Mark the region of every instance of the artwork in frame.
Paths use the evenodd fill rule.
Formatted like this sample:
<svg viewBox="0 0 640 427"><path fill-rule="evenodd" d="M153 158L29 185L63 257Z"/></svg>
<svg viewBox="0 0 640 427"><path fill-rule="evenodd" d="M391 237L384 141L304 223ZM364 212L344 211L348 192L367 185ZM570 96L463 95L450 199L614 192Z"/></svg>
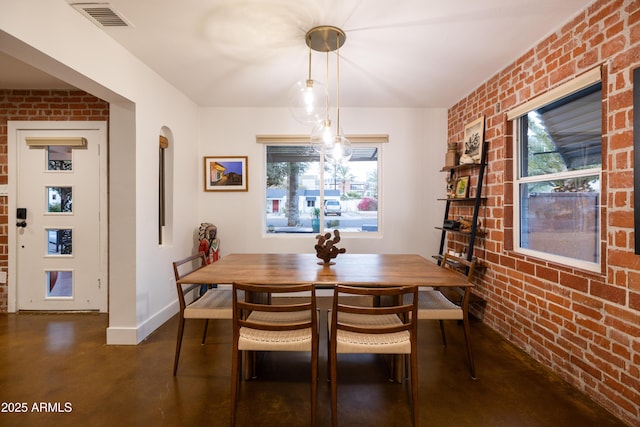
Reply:
<svg viewBox="0 0 640 427"><path fill-rule="evenodd" d="M455 191L455 198L467 198L469 193L469 176L464 176L466 177L459 177L456 182Z"/></svg>
<svg viewBox="0 0 640 427"><path fill-rule="evenodd" d="M464 135L464 149L463 154L460 160L461 164L479 163L481 158L481 149L484 138L484 131L485 119L483 115L481 117L465 126Z"/></svg>
<svg viewBox="0 0 640 427"><path fill-rule="evenodd" d="M227 157L207 156L204 159L204 191L248 191L248 160L247 156L231 156Z"/></svg>

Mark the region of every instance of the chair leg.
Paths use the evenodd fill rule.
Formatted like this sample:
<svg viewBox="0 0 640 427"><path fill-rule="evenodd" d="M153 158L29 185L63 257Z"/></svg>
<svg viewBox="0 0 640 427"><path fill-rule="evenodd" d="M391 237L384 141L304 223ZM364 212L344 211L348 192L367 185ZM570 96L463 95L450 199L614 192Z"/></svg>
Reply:
<svg viewBox="0 0 640 427"><path fill-rule="evenodd" d="M472 379L476 379L476 376L473 356L470 337L470 327L467 315L463 320L463 327L465 339L467 354L470 371Z"/></svg>
<svg viewBox="0 0 640 427"><path fill-rule="evenodd" d="M330 344L330 329L327 323L327 336L326 340L327 358L327 380L331 382L331 360L330 353L331 355ZM327 314L328 318L328 322L331 320L332 310L330 309L329 308Z"/></svg>
<svg viewBox="0 0 640 427"><path fill-rule="evenodd" d="M205 343L206 338L207 334L208 326L208 319L205 319L205 324L204 329L203 336L201 344L204 345Z"/></svg>
<svg viewBox="0 0 640 427"><path fill-rule="evenodd" d="M312 347L311 364L311 422L311 426L316 427L317 396L318 380L318 343L316 342Z"/></svg>
<svg viewBox="0 0 640 427"><path fill-rule="evenodd" d="M181 314L179 320L179 324L178 328L176 348L174 360L173 376L176 376L177 372L178 365L180 353L185 321Z"/></svg>
<svg viewBox="0 0 640 427"><path fill-rule="evenodd" d="M330 365L331 396L331 413L332 425L333 427L337 426L337 357L336 353L335 348L331 348L329 353Z"/></svg>
<svg viewBox="0 0 640 427"><path fill-rule="evenodd" d="M417 345L412 350L410 357L411 392L412 396L413 419L413 423L414 427L419 427L419 411L418 388L419 390L418 381L418 376Z"/></svg>
<svg viewBox="0 0 640 427"><path fill-rule="evenodd" d="M448 346L447 345L446 341L446 337L444 325L444 321L443 320L439 320L440 327L443 344L444 347Z"/></svg>
<svg viewBox="0 0 640 427"><path fill-rule="evenodd" d="M390 354L388 355L384 355L385 359L388 363L387 364L389 372L389 382L402 383L404 378L404 369L405 367L404 356L400 354Z"/></svg>
<svg viewBox="0 0 640 427"><path fill-rule="evenodd" d="M231 402L231 426L235 426L236 418L237 398L238 394L239 378L240 375L239 370L239 366L241 366L241 354L238 349L236 343L233 348L232 353L231 387L231 396L230 394Z"/></svg>
<svg viewBox="0 0 640 427"><path fill-rule="evenodd" d="M247 352L248 357L250 357L251 369L251 373L250 378L252 379L256 379L257 377L257 362L258 352L254 351L250 351L252 352Z"/></svg>

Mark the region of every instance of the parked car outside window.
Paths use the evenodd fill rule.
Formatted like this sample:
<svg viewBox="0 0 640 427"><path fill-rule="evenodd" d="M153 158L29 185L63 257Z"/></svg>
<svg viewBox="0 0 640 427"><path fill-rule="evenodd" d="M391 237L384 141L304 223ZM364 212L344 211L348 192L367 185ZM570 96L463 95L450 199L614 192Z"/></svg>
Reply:
<svg viewBox="0 0 640 427"><path fill-rule="evenodd" d="M324 210L324 216L333 215L341 216L341 207L340 203L336 200L327 200L325 201Z"/></svg>

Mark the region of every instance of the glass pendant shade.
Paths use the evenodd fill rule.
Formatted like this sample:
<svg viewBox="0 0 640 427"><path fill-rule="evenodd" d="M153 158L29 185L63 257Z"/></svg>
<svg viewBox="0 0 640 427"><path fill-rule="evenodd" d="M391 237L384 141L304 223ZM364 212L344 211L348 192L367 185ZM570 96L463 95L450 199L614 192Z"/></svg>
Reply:
<svg viewBox="0 0 640 427"><path fill-rule="evenodd" d="M293 117L299 122L306 125L310 125L315 124L321 121L325 114L324 108L325 98L325 92L324 85L316 80L307 80L299 81L291 88L289 96L289 109Z"/></svg>
<svg viewBox="0 0 640 427"><path fill-rule="evenodd" d="M305 81L299 82L292 88L289 99L289 107L294 118L301 123L313 125L310 136L310 140L313 150L324 156L325 160L333 162L342 162L349 161L352 155L352 148L351 143L344 135L340 127L340 75L339 71L340 55L339 51L346 39L346 34L340 28L322 25L312 28L306 33L305 38L306 43L309 48L309 78ZM329 93L323 86L311 79L311 63L312 51L322 52L326 53L326 72L327 86L329 82L329 53L336 50L336 124L332 125L329 115Z"/></svg>
<svg viewBox="0 0 640 427"><path fill-rule="evenodd" d="M348 162L352 156L352 144L343 134L339 134L333 138L332 142L329 146L325 146L325 157L328 161L340 163L343 162Z"/></svg>
<svg viewBox="0 0 640 427"><path fill-rule="evenodd" d="M315 125L312 130L310 135L310 139L312 146L316 152L321 153L327 148L332 145L333 141L335 137L335 131L330 120L324 119Z"/></svg>

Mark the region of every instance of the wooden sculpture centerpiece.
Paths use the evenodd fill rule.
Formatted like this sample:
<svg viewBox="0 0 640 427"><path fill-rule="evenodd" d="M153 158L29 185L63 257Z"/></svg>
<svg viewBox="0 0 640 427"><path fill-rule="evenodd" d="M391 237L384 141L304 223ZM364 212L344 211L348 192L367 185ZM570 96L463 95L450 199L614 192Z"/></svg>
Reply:
<svg viewBox="0 0 640 427"><path fill-rule="evenodd" d="M340 235L339 230L333 230L334 237L332 240L330 231L323 235L319 234L315 237L318 241L315 247L317 257L324 262L318 262L319 265L332 265L336 263L330 260L337 257L341 253L345 253L346 249L335 246L340 240Z"/></svg>

